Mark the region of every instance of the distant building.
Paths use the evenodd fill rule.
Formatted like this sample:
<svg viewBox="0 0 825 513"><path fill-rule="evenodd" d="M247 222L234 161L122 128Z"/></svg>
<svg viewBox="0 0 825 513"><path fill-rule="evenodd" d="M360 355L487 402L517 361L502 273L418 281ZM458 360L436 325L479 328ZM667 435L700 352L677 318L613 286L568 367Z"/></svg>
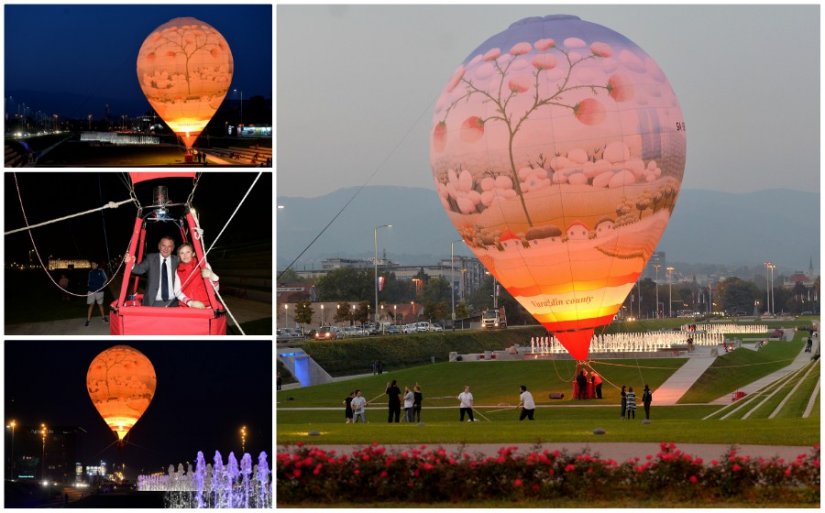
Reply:
<svg viewBox="0 0 825 513"><path fill-rule="evenodd" d="M91 269L91 261L84 259L64 259L58 258L54 259L50 258L48 261L48 270L53 271L53 270L86 269Z"/></svg>
<svg viewBox="0 0 825 513"><path fill-rule="evenodd" d="M81 451L83 438L86 432L81 426L47 426L47 433L44 445L39 426L19 426L15 433L15 446L13 467L15 479L49 480L64 483L74 482L76 478L76 465Z"/></svg>

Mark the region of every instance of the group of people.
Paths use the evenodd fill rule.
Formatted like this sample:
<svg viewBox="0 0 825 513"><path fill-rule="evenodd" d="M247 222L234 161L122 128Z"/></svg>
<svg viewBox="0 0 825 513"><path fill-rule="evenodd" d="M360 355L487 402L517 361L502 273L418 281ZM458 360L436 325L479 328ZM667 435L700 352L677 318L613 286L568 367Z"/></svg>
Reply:
<svg viewBox="0 0 825 513"><path fill-rule="evenodd" d="M576 377L577 393L576 398L582 400L592 398L602 399L602 391L603 379L596 371L592 370L589 374L585 369L581 369ZM587 388L590 384L592 388Z"/></svg>
<svg viewBox="0 0 825 513"><path fill-rule="evenodd" d="M622 384L621 391L621 418L629 420L634 419L637 407L636 399L636 395L632 386L628 387ZM652 401L652 392L647 384L645 384L641 399L645 413L645 420L650 420L650 408Z"/></svg>
<svg viewBox="0 0 825 513"><path fill-rule="evenodd" d="M402 393L395 379L386 385L385 394L388 399L388 423L400 423L402 403L404 410L404 421L408 423L420 423L423 398L421 386L417 383L412 388L406 385ZM356 423L359 418L366 424L366 406L368 402L363 396L360 389L356 389L347 396L344 401L345 409L345 423Z"/></svg>
<svg viewBox="0 0 825 513"><path fill-rule="evenodd" d="M207 290L203 278L209 279L213 286L217 289L219 278L207 263L198 274L198 264L193 246L188 243L180 244L174 256L175 243L173 239L165 236L160 239L157 253L148 254L140 263L133 263L132 274L147 276L146 287L142 302L143 306L163 307L172 306L184 306L203 309L209 302ZM127 265L135 259L128 252L123 260Z"/></svg>

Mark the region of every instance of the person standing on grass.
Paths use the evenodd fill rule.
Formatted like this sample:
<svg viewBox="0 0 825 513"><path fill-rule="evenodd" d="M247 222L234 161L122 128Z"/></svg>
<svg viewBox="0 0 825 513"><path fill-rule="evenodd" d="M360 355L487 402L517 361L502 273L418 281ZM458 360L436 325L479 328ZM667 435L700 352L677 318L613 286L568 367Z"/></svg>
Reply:
<svg viewBox="0 0 825 513"><path fill-rule="evenodd" d="M413 421L414 395L412 390L407 386L405 386L404 395L403 402L404 400L404 412L405 422L410 423L414 422Z"/></svg>
<svg viewBox="0 0 825 513"><path fill-rule="evenodd" d="M642 401L645 413L645 419L648 420L650 419L650 406L652 402L652 393L647 384L645 384L644 389L642 396Z"/></svg>
<svg viewBox="0 0 825 513"><path fill-rule="evenodd" d="M397 423L400 421L401 399L401 391L397 384L396 380L392 380L392 382L387 384L385 392L388 397L388 424L393 422Z"/></svg>
<svg viewBox="0 0 825 513"><path fill-rule="evenodd" d="M474 399L472 394L470 391L470 386L466 385L463 392L459 394L457 398L460 402L460 421L463 422L464 420L465 414L468 415L468 422L475 422L473 414L473 403Z"/></svg>
<svg viewBox="0 0 825 513"><path fill-rule="evenodd" d="M624 419L626 414L626 408L627 404L626 395L627 395L626 390L626 386L622 384L621 391L621 412L620 416Z"/></svg>
<svg viewBox="0 0 825 513"><path fill-rule="evenodd" d="M108 319L105 314L103 306L104 296L104 287L108 278L105 272L99 268L98 262L91 261L91 269L88 274L87 285L87 303L88 305L87 318L84 326L89 327L95 303L98 306L103 322L108 324Z"/></svg>
<svg viewBox="0 0 825 513"><path fill-rule="evenodd" d="M593 371L592 375L594 382L594 391L596 399L602 399L602 388L603 380L601 376L597 372Z"/></svg>
<svg viewBox="0 0 825 513"><path fill-rule="evenodd" d="M351 402L351 406L353 413L353 424L357 423L360 416L362 423L366 423L366 413L365 411L367 402L365 398L364 398L360 389L355 389L355 396Z"/></svg>
<svg viewBox="0 0 825 513"><path fill-rule="evenodd" d="M520 385L521 390L519 406L522 408L519 417L519 421L522 421L526 418L530 420L534 420L535 404L532 394L528 391L526 385Z"/></svg>
<svg viewBox="0 0 825 513"><path fill-rule="evenodd" d="M345 406L345 423L349 424L353 422L353 418L354 416L352 406L352 402L355 396L355 392L351 392L345 399L343 402Z"/></svg>
<svg viewBox="0 0 825 513"><path fill-rule="evenodd" d="M420 423L421 421L421 413L423 398L423 394L420 385L416 382L413 393L414 394L413 411L415 422Z"/></svg>
<svg viewBox="0 0 825 513"><path fill-rule="evenodd" d="M578 390L578 399L581 400L587 399L587 378L584 370L581 370L576 379Z"/></svg>
<svg viewBox="0 0 825 513"><path fill-rule="evenodd" d="M630 420L631 418L635 419L636 403L636 398L633 387L630 385L626 394L626 399L627 419Z"/></svg>

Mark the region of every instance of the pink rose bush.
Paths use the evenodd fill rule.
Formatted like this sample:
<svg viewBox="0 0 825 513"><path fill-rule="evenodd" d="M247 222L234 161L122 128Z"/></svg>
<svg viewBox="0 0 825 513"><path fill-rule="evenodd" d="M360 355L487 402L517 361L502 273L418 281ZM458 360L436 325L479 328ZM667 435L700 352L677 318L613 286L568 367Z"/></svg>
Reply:
<svg viewBox="0 0 825 513"><path fill-rule="evenodd" d="M586 452L571 454L564 451L534 450L526 454L518 454L515 447L502 447L495 456L471 455L460 449L454 453L422 446L400 452L392 452L377 444L340 455L314 447L299 445L282 450L277 457L277 505L372 503L387 501L395 503L463 503L477 501L502 501L571 499L592 500L623 499L689 501L696 506L711 505L724 501L747 502L762 504L767 500L789 504L819 504L819 445L788 464L779 458L766 460L740 455L732 447L721 461L705 462L678 449L675 444L663 442L658 453L644 458L636 457L622 463Z"/></svg>

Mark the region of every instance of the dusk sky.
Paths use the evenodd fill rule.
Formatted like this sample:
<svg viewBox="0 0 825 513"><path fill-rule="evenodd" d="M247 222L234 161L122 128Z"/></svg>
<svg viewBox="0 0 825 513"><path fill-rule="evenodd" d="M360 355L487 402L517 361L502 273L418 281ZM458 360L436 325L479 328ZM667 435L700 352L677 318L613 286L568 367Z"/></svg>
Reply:
<svg viewBox="0 0 825 513"><path fill-rule="evenodd" d="M820 6L715 5L534 5L524 6L464 5L372 6L281 5L277 7L278 144L277 189L279 196L315 197L343 187L361 185L378 169L370 185L395 185L434 188L428 155L431 120L435 101L456 68L483 41L524 17L568 13L620 32L645 50L661 67L678 97L687 127L687 161L682 188L732 192L748 192L778 188L818 192L820 185Z"/></svg>
<svg viewBox="0 0 825 513"><path fill-rule="evenodd" d="M137 469L158 470L180 462L193 461L199 449L210 462L218 449L225 459L230 451L240 454L239 428L246 424L250 434L246 448L256 462L259 451L267 451L272 465L272 364L271 343L267 341L200 341L178 340L156 341L41 341L20 340L5 342L5 416L23 426L39 425L43 421L49 426L80 427L87 431L82 442L81 461L88 465L104 460L111 463L118 454L112 442L117 438L97 412L86 390L86 376L90 363L100 352L121 343L139 350L152 362L157 378L155 395L146 411L127 436L128 443L122 454L127 465Z"/></svg>
<svg viewBox="0 0 825 513"><path fill-rule="evenodd" d="M240 100L230 90L237 89L244 92L244 100L256 95L272 98L272 7L268 5L66 5L5 5L5 95L19 94L15 101L24 102L35 110L43 110L50 114L57 108L62 116L84 117L89 111L97 117L103 116L103 101L111 102L112 115L139 115L150 108L139 86L136 71L136 62L138 51L145 38L157 27L176 17L194 17L216 28L228 42L234 59L234 73L228 98ZM70 104L59 102L66 95L77 95Z"/></svg>

